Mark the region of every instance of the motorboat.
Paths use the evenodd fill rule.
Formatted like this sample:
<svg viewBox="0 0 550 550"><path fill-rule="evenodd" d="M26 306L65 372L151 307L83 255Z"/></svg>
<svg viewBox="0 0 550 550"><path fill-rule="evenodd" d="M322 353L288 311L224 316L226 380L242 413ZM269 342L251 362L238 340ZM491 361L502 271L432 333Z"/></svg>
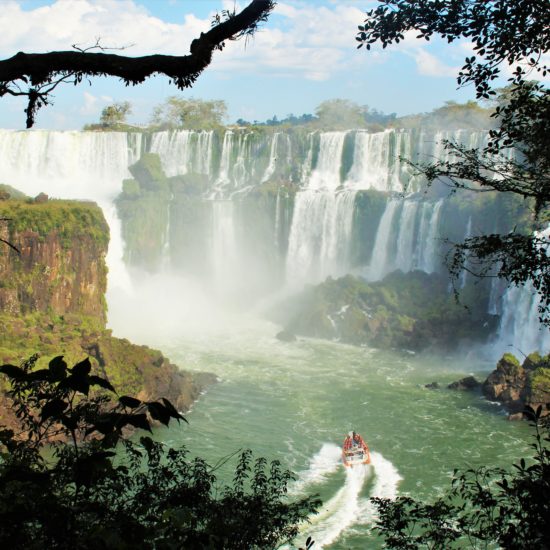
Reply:
<svg viewBox="0 0 550 550"><path fill-rule="evenodd" d="M345 467L351 467L366 464L370 464L371 461L369 448L361 436L355 432L350 432L343 442L342 455L343 463Z"/></svg>

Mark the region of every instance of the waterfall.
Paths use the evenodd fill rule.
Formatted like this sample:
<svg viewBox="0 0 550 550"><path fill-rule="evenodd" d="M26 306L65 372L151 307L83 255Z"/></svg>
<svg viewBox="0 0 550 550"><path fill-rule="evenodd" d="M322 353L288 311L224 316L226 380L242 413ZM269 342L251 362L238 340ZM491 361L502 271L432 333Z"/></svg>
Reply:
<svg viewBox="0 0 550 550"><path fill-rule="evenodd" d="M398 200L390 199L387 204L384 212L380 221L376 235L371 261L366 273L367 279L374 281L382 279L387 272L388 255L388 251L393 221L397 208L400 203Z"/></svg>
<svg viewBox="0 0 550 550"><path fill-rule="evenodd" d="M212 131L203 131L199 132L183 130L156 132L152 134L150 149L150 153L157 153L160 157L163 168L167 176L183 175L189 172L204 174L210 174L212 155Z"/></svg>
<svg viewBox="0 0 550 550"><path fill-rule="evenodd" d="M338 276L349 271L349 251L355 194L352 190L335 193L306 190L297 194L289 240L286 269L287 284L295 285L310 281L321 281L329 275Z"/></svg>
<svg viewBox="0 0 550 550"><path fill-rule="evenodd" d="M96 132L58 131L54 132L38 130L28 131L18 131L0 130L0 172L2 182L13 186L30 195L35 195L44 190L51 196L67 198L99 200L112 199L120 192L123 179L130 177L128 166L137 160L136 152L141 150L140 136L118 132ZM132 135L132 146L128 141Z"/></svg>
<svg viewBox="0 0 550 550"><path fill-rule="evenodd" d="M424 202L422 208L422 219L417 242L417 248L415 268L425 271L427 273L431 273L437 270L437 258L439 227L440 212L443 201L441 200L434 203Z"/></svg>
<svg viewBox="0 0 550 550"><path fill-rule="evenodd" d="M519 351L527 355L534 351L538 351L542 354L550 353L550 330L540 324L539 319L538 306L541 300L530 284L525 287L510 286L503 297L502 314L496 345L499 354L506 350L502 347L511 347L512 354Z"/></svg>
<svg viewBox="0 0 550 550"><path fill-rule="evenodd" d="M413 266L413 256L415 237L414 231L417 211L420 203L417 201L404 201L400 220L398 228L399 230L397 240L397 250L393 269L398 269L404 272L410 271Z"/></svg>
<svg viewBox="0 0 550 550"><path fill-rule="evenodd" d="M276 132L273 137L270 150L269 164L262 178L262 183L268 181L275 172L277 157L277 147L279 139L280 133Z"/></svg>
<svg viewBox="0 0 550 550"><path fill-rule="evenodd" d="M120 229L120 222L112 201L122 189L122 179L130 177L128 166L137 161L142 148L141 135L111 132L44 131L40 130L26 131L0 130L0 181L18 189L33 197L43 191L52 197L93 200L101 206L110 228L111 236L107 258L109 267L108 282L108 293L114 286L129 289L130 279L123 261L123 245Z"/></svg>
<svg viewBox="0 0 550 550"><path fill-rule="evenodd" d="M321 134L320 141L319 153L316 167L312 172L306 184L307 189L314 190L325 189L334 191L341 185L340 176L341 161L344 141L347 132L326 132Z"/></svg>
<svg viewBox="0 0 550 550"><path fill-rule="evenodd" d="M395 135L394 131L390 130L373 134L362 131L356 132L352 166L347 177L346 187L357 189L374 189L380 191L403 191L403 186L399 179L392 178L393 173L392 168L399 161L392 153L391 141Z"/></svg>
<svg viewBox="0 0 550 550"><path fill-rule="evenodd" d="M502 315L495 347L510 346L526 354L536 350L543 354L550 353L550 329L539 322L539 314L538 309L540 302L540 296L535 290L531 282L524 286L509 286L502 299ZM545 249L547 253L550 249L550 226L543 231L535 232L536 236L546 239Z"/></svg>
<svg viewBox="0 0 550 550"><path fill-rule="evenodd" d="M43 191L54 197L95 200L102 207L112 232L108 255L109 288L131 286L122 258L123 246L120 225L113 199L120 193L123 179L130 177L128 168L146 152L159 154L166 176L201 174L205 187L203 195L186 195L181 185L177 198L168 202L160 270L179 270L179 274L203 277L219 294L248 285L258 295L281 288L283 276L289 285L320 282L328 276L342 276L357 266L369 280L379 280L393 270L420 269L429 273L440 270L439 252L447 221L442 218L444 200L433 200L410 194L406 199L397 199L397 193L418 191L422 181L409 164L399 161L402 156L418 163L433 160L451 161L453 156L443 149L441 141L450 138L472 148L485 146L488 134L473 131L433 132L418 130L393 130L371 133L361 130L326 132L249 132L229 129L224 132L177 130L150 133L29 131L0 130L0 181L33 196ZM549 348L548 330L539 331L536 299L528 288L509 288L504 294L496 281L490 289L489 310L495 314L502 312L498 345L512 344L528 352L536 348ZM477 219L467 211L452 237L470 236ZM365 210L354 209L360 191L364 191ZM198 234L180 238L176 233L190 229ZM466 284L466 272L461 273L460 286ZM176 250L181 250L185 261L176 258ZM278 189L273 187L280 182L285 184Z"/></svg>
<svg viewBox="0 0 550 550"><path fill-rule="evenodd" d="M369 265L364 272L367 279L373 281L382 279L386 274L397 269L406 272L416 269L431 273L437 270L439 223L440 212L443 201L432 202L428 201L389 199L379 223L375 238L371 260Z"/></svg>
<svg viewBox="0 0 550 550"><path fill-rule="evenodd" d="M466 284L468 273L466 267L466 263L465 266L460 275L459 282L459 288L463 289ZM471 215L468 220L468 221L464 238L464 242L465 241L472 236L472 220Z"/></svg>
<svg viewBox="0 0 550 550"><path fill-rule="evenodd" d="M213 268L212 273L215 289L219 292L230 289L235 281L238 265L237 259L236 242L233 208L233 202L228 200L216 200L211 202L212 206L212 231L210 257Z"/></svg>

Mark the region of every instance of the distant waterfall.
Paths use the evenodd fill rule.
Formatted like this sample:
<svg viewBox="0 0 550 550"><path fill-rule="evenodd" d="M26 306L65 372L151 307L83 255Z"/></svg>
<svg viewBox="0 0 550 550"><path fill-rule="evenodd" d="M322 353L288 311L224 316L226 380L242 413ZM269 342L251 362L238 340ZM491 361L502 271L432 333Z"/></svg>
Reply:
<svg viewBox="0 0 550 550"><path fill-rule="evenodd" d="M426 201L389 199L380 221L374 243L371 261L365 272L366 278L373 281L380 280L388 273L398 269L404 272L415 270L422 270L428 273L436 271L438 267L438 240L439 218L442 201L432 202Z"/></svg>
<svg viewBox="0 0 550 550"><path fill-rule="evenodd" d="M346 180L346 187L358 189L373 189L381 191L402 191L402 186L397 178L392 177L396 174L395 166L400 162L392 153L396 153L390 143L395 134L391 131L377 133L357 132L355 136L355 142L352 166Z"/></svg>
<svg viewBox="0 0 550 550"><path fill-rule="evenodd" d="M393 222L396 211L400 202L397 200L389 200L386 207L379 224L378 230L376 234L372 257L371 261L366 274L368 279L374 281L382 279L387 272L388 257L388 253L391 231L393 226Z"/></svg>
<svg viewBox="0 0 550 550"><path fill-rule="evenodd" d="M286 269L287 283L291 284L302 283L310 281L321 281L329 275L338 276L346 273L349 269L349 251L355 193L348 191L337 193L321 192L308 190L298 193L296 198L293 221L290 232Z"/></svg>
<svg viewBox="0 0 550 550"><path fill-rule="evenodd" d="M212 145L213 131L204 131L198 132L183 130L176 131L165 131L152 134L150 152L159 154L165 174L169 176L181 175L191 172L210 175L211 171L212 157Z"/></svg>
<svg viewBox="0 0 550 550"><path fill-rule="evenodd" d="M211 201L212 207L212 227L210 257L213 268L213 279L216 290L221 292L232 286L238 275L238 266L236 246L236 240L233 209L233 202L225 200L215 201Z"/></svg>
<svg viewBox="0 0 550 550"><path fill-rule="evenodd" d="M340 171L343 147L346 132L328 132L321 134L318 158L317 164L306 184L307 188L313 190L325 189L335 191L340 185Z"/></svg>
<svg viewBox="0 0 550 550"><path fill-rule="evenodd" d="M436 271L438 259L438 248L439 222L441 207L444 201L440 200L433 204L425 201L422 206L421 221L417 242L414 263L416 268L429 273Z"/></svg>
<svg viewBox="0 0 550 550"><path fill-rule="evenodd" d="M510 352L518 354L518 350L526 354L537 351L543 354L550 353L550 330L539 323L538 307L540 299L530 285L526 287L510 286L503 297L502 310L502 315L497 340L497 345L500 353L506 351L508 346Z"/></svg>
<svg viewBox="0 0 550 550"><path fill-rule="evenodd" d="M27 131L16 131L0 130L0 181L11 185L30 195L35 195L42 191L54 197L85 199L100 201L114 198L120 191L123 179L129 177L128 167L138 159L141 153L141 135L116 132L52 132L39 130Z"/></svg>
<svg viewBox="0 0 550 550"><path fill-rule="evenodd" d="M142 137L140 133L132 134L117 132L54 132L38 130L28 131L16 131L0 130L0 182L8 184L31 196L45 191L50 197L93 200L101 206L110 228L111 236L107 258L109 266L108 292L114 287L130 288L130 279L123 261L123 246L120 224L113 200L121 191L123 179L129 177L128 167L140 158L142 147Z"/></svg>
<svg viewBox="0 0 550 550"><path fill-rule="evenodd" d="M277 158L278 146L279 139L281 135L278 131L273 137L270 150L269 163L265 172L262 178L262 182L268 181L275 172Z"/></svg>
<svg viewBox="0 0 550 550"><path fill-rule="evenodd" d="M535 350L543 354L550 353L550 328L540 325L538 308L540 301L540 297L531 284L523 286L509 286L502 299L502 315L496 343L497 348L509 346L522 352L528 354ZM543 231L535 234L548 240L550 236L550 226ZM546 248L547 254L550 250L550 243Z"/></svg>

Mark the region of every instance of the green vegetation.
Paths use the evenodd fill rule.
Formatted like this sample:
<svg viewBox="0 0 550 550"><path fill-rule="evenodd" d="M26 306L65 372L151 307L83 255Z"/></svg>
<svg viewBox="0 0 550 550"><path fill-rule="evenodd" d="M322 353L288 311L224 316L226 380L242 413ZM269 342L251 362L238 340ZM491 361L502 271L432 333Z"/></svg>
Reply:
<svg viewBox="0 0 550 550"><path fill-rule="evenodd" d="M6 184L0 184L0 200L4 201L10 199L21 200L25 200L30 199L25 194L11 186Z"/></svg>
<svg viewBox="0 0 550 550"><path fill-rule="evenodd" d="M161 129L174 128L197 129L214 129L222 125L227 115L227 107L224 101L220 100L204 100L192 98L188 99L172 96L165 100L165 102L155 107L151 120L152 127Z"/></svg>
<svg viewBox="0 0 550 550"><path fill-rule="evenodd" d="M36 232L42 239L49 235L57 235L65 249L70 247L73 240L85 237L89 238L99 247L107 247L109 239L109 229L101 210L95 203L63 200L50 200L42 203L38 203L31 200L22 200L13 198L14 200L0 201L0 218L8 218L10 237L16 245L16 236L26 232Z"/></svg>
<svg viewBox="0 0 550 550"><path fill-rule="evenodd" d="M467 290L469 310L457 304L448 293L448 281L445 276L417 271L405 274L398 271L387 276L383 281L370 283L350 275L336 280L329 278L323 283L306 291L283 308L291 312L285 320L286 314L276 313L277 320L284 321L287 331L308 336L337 339L354 344L367 344L382 348L397 347L411 349L437 348L452 349L464 340L481 341L486 340L495 328L496 317L488 316L486 299L480 299L478 286L472 285Z"/></svg>
<svg viewBox="0 0 550 550"><path fill-rule="evenodd" d="M36 355L18 367L5 363L0 370L10 381L9 395L17 412L17 431L0 426L0 544L6 548L102 548L106 549L143 548L222 548L231 549L274 548L295 538L300 524L319 507L320 501L315 496L292 500L287 497L287 487L293 476L276 461L269 464L262 458L253 461L251 451L242 452L236 465L233 483L224 487L217 483L214 468L200 458L190 459L186 450L169 448L147 436L135 441L127 438L127 428L150 431L153 423L169 424L173 420L186 421L169 400L138 399L117 393L106 378L92 374L92 364L86 359L69 368L61 355L56 357L44 368L36 370Z"/></svg>
<svg viewBox="0 0 550 550"><path fill-rule="evenodd" d="M115 103L104 108L101 113L100 120L101 125L110 127L125 123L128 115L132 113L132 108L129 101Z"/></svg>

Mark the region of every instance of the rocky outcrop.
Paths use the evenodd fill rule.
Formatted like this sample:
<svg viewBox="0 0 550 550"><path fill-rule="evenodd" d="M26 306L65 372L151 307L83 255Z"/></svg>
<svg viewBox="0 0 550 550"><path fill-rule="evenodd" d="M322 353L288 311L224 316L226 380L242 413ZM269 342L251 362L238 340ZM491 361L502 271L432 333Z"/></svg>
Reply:
<svg viewBox="0 0 550 550"><path fill-rule="evenodd" d="M461 391L472 391L480 388L481 384L474 376L468 376L463 378L448 385L448 389L456 390Z"/></svg>
<svg viewBox="0 0 550 550"><path fill-rule="evenodd" d="M521 417L526 405L536 409L541 405L543 409L543 415L548 415L550 412L547 407L550 402L550 356L542 357L537 353L528 355L522 365L514 355L507 353L499 360L496 368L488 377L482 386L483 393L487 399L501 402L513 418Z"/></svg>
<svg viewBox="0 0 550 550"><path fill-rule="evenodd" d="M9 221L0 223L0 237L16 248L0 243L0 363L18 363L37 352L41 354L40 364L57 355L63 355L69 364L78 362L87 356L120 393L134 395L142 399L168 398L182 411L187 410L203 388L214 381L214 375L183 372L156 350L114 337L105 327L106 313L105 297L107 269L105 263L109 234L108 228L100 208L93 203L51 200L37 201L18 196L15 200L7 196L0 203L0 218ZM5 420L7 402L0 396L0 422ZM0 376L0 389L5 389L5 378Z"/></svg>
<svg viewBox="0 0 550 550"><path fill-rule="evenodd" d="M465 341L485 341L495 328L496 318L487 314L486 304L481 300L472 300L472 306L468 309L456 303L448 291L448 277L436 274L429 274L419 271L404 273L396 271L382 281L369 283L363 279L348 275L339 279L328 278L324 283L310 288L290 301L283 304L272 315L273 319L284 325L287 331L300 335L337 340L358 345L370 345L381 348L402 348L412 350L421 350L429 348L451 349Z"/></svg>

